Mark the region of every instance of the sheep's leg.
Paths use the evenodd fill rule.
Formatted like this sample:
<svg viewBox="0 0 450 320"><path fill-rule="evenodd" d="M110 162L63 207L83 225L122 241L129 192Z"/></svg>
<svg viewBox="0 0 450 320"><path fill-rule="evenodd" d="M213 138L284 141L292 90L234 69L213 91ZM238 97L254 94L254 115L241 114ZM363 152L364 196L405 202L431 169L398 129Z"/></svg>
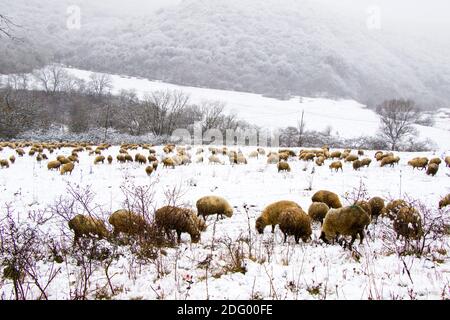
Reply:
<svg viewBox="0 0 450 320"><path fill-rule="evenodd" d="M272 225L272 233L274 233L275 227L275 225Z"/></svg>
<svg viewBox="0 0 450 320"><path fill-rule="evenodd" d="M288 234L284 233L284 243L286 243L287 239L287 235Z"/></svg>
<svg viewBox="0 0 450 320"><path fill-rule="evenodd" d="M362 230L359 232L360 240L360 244L364 243L363 242L364 236L364 230Z"/></svg>
<svg viewBox="0 0 450 320"><path fill-rule="evenodd" d="M297 235L294 236L296 244L299 244L299 239L301 238Z"/></svg>
<svg viewBox="0 0 450 320"><path fill-rule="evenodd" d="M178 231L176 231L177 235L177 242L180 243L181 241L181 231L176 230Z"/></svg>
<svg viewBox="0 0 450 320"><path fill-rule="evenodd" d="M349 243L349 248L351 248L353 244L356 239L356 234L353 234L351 238L350 245Z"/></svg>

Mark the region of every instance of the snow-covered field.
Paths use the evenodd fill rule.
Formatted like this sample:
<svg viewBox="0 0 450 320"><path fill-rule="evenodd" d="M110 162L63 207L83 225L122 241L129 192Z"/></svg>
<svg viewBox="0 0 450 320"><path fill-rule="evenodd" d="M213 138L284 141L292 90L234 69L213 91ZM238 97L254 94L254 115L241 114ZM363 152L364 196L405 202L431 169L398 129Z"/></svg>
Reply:
<svg viewBox="0 0 450 320"><path fill-rule="evenodd" d="M335 191L346 205L345 195L364 183L370 196L379 196L389 199L405 196L421 200L434 209L442 197L450 192L450 170L442 163L435 178L408 166L406 161L420 154L431 158L442 154L422 153L400 153L400 166L381 168L373 158L374 151L366 151L367 156L373 159L371 166L355 172L349 163L345 163L343 172L330 172L328 159L323 167L295 159L289 161L292 170L288 173L278 173L275 165L266 164L266 157L248 158L248 165L230 165L224 156L225 165L211 165L206 162L168 169L160 167L148 178L143 166L136 163L118 164L115 160L119 148L115 146L103 152L104 156L113 155L114 163L93 165L93 156L80 152L80 163L76 165L72 175L61 176L58 172L47 170L46 160L39 164L33 156L16 157L16 162L7 169L0 169L0 203L3 218L7 202L11 204L16 217L26 221L29 213L52 205L59 197L70 198L67 189L68 183L74 188L89 188L94 194L95 212L106 219L110 213L123 207L124 195L120 186L137 186L154 184L152 189L155 193L152 205L156 208L166 205L166 192L175 188L179 191L178 204L195 209L195 203L200 197L213 194L225 197L235 209L233 217L217 221L211 217L199 243L191 245L189 235L183 234L179 247L165 249L167 255L160 255L157 261L138 266L126 246L121 248L123 255L111 265L109 272L115 291L114 299L325 299L411 299L438 299L450 296L450 261L447 253L450 249L448 238L437 246L442 249L434 258L407 256L401 258L387 248L381 236L389 221L369 226L369 235L361 245L355 241L355 251L345 250L338 245L326 245L319 240L320 224L313 225L313 241L296 245L292 238L284 245L279 229L273 236L267 226L264 235L258 235L254 227L255 220L266 205L279 200L290 200L298 202L306 212L311 202L311 197L317 190L324 189ZM68 299L73 291L78 268L71 260L55 266L62 269L47 289L49 297L55 299ZM89 298L95 298L94 291L104 287L108 291L104 270L98 268L91 279ZM243 265L245 273L229 271L233 260L228 248L244 251ZM0 280L0 295L6 299L15 298L11 281ZM56 239L60 239L61 228L71 235L65 224L61 221L47 224ZM0 153L0 159L5 159L14 154L14 150L5 147ZM69 155L72 149L64 148L51 155L52 160L59 154ZM40 262L39 268L42 272L50 268L51 262ZM201 264L210 256L208 272ZM242 147L243 154L248 155L254 148ZM137 152L148 155L148 150L129 151L132 156ZM162 156L161 147L156 147L158 158ZM243 205L250 207L247 215ZM194 158L196 148L191 149Z"/></svg>

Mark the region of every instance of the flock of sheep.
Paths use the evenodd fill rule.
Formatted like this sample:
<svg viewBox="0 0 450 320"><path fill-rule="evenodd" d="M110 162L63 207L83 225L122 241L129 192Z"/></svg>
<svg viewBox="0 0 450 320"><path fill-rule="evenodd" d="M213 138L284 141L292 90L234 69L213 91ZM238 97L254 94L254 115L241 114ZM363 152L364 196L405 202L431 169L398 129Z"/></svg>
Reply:
<svg viewBox="0 0 450 320"><path fill-rule="evenodd" d="M297 244L301 238L305 243L312 237L312 225L314 221L320 222L321 228L320 239L327 243L336 241L342 236L351 236L350 248L359 235L361 243L364 237L364 231L372 221L376 221L379 216L385 216L393 221L393 227L398 237L416 239L422 235L422 220L416 207L400 199L385 204L385 200L376 196L367 201L357 201L352 205L343 207L338 195L330 191L320 190L311 197L312 202L307 213L294 201L278 201L267 206L256 220L255 227L258 233L262 234L266 226L272 226L272 233L278 224L286 242L288 236L293 236ZM218 196L207 196L199 199L196 203L197 212L191 209L172 206L166 206L156 210L152 224L142 215L123 209L116 211L110 215L108 222L113 228L113 233L109 232L104 221L87 215L77 215L69 221L69 228L73 230L75 243L82 237L94 236L107 239L121 235L144 235L155 227L169 237L174 230L180 243L182 233L188 233L193 244L201 240L201 232L205 230L207 217L213 215L229 217L233 216L233 208L226 199ZM93 162L96 166L106 162L110 164L114 161L112 156L105 157L102 153L109 148L110 144L103 144L95 147L88 143L62 143L2 142L0 146L0 152L5 148L12 149L19 158L26 155L24 148L30 147L28 156L35 156L37 162L46 161L48 170L59 170L61 174L71 174L79 160L78 153L87 152L94 158ZM304 161L314 161L317 166L323 166L326 160L332 161L328 168L332 170L343 170L342 161L351 162L354 170L370 165L372 160L364 155L364 150L358 150L356 154L349 149L331 152L327 146L320 149L302 150L298 155L291 149L281 149L276 152L272 151L267 154L264 148L258 148L249 154L250 158L267 157L267 163L277 165L278 171L290 171L289 158L296 157ZM120 163L138 163L144 165L146 174L151 175L158 167L159 162L166 168L192 163L191 146L183 147L170 144L163 147L164 154L158 156L156 150L150 144L122 144L115 160ZM228 147L218 148L210 147L208 160L209 164L225 164L218 155L226 156L231 164L247 164L247 159L241 151L228 150ZM437 172L442 161L438 157L430 160L424 157L410 159L408 164L414 168L425 169L427 174L434 176ZM377 151L374 158L383 166L399 164L399 157L390 152ZM49 161L49 155L62 148L72 148L70 155L59 155L53 160ZM195 163L203 163L207 151L198 147L195 157ZM0 161L1 168L7 168L16 161L15 154ZM450 204L450 193L439 202L439 209ZM141 153L136 153L134 158L129 154L129 150L137 150L142 149ZM446 166L450 167L450 156L444 159Z"/></svg>

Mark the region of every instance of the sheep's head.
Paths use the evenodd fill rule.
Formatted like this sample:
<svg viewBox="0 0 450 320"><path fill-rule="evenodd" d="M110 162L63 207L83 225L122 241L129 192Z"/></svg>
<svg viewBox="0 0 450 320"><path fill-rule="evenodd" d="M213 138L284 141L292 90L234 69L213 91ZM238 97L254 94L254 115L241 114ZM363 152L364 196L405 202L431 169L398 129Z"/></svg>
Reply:
<svg viewBox="0 0 450 320"><path fill-rule="evenodd" d="M194 243L198 243L200 241L201 237L200 231L196 230L194 231L190 234L191 238L191 242Z"/></svg>
<svg viewBox="0 0 450 320"><path fill-rule="evenodd" d="M224 213L227 217L232 217L233 213L233 208L229 207L227 208L226 209Z"/></svg>
<svg viewBox="0 0 450 320"><path fill-rule="evenodd" d="M263 234L265 226L265 222L264 224L262 217L259 217L256 221L255 225L256 229L257 230L259 234Z"/></svg>

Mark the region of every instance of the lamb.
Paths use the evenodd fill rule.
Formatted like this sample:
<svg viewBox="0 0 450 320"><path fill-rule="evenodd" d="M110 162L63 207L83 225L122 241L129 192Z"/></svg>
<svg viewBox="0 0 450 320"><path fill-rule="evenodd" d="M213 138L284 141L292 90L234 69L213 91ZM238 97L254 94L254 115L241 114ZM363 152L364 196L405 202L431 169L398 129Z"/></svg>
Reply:
<svg viewBox="0 0 450 320"><path fill-rule="evenodd" d="M342 205L337 194L334 193L326 190L320 190L315 193L311 198L313 202L322 202L326 204L331 208L340 208L343 206Z"/></svg>
<svg viewBox="0 0 450 320"><path fill-rule="evenodd" d="M438 165L440 165L442 161L441 160L440 158L432 158L429 162L428 164L430 164L434 163Z"/></svg>
<svg viewBox="0 0 450 320"><path fill-rule="evenodd" d="M336 162L332 162L329 166L330 170L332 171L334 168L337 173L340 168L343 173L342 162L340 161L334 161Z"/></svg>
<svg viewBox="0 0 450 320"><path fill-rule="evenodd" d="M74 231L74 243L77 243L79 239L84 236L90 237L91 236L97 236L99 239L108 238L109 233L103 221L99 219L89 216L78 214L68 222L69 228Z"/></svg>
<svg viewBox="0 0 450 320"><path fill-rule="evenodd" d="M397 235L397 240L401 236L407 239L419 239L423 234L421 217L416 209L410 206L402 207L398 212L395 218L394 217L393 227Z"/></svg>
<svg viewBox="0 0 450 320"><path fill-rule="evenodd" d="M47 166L48 170L54 170L52 169L58 170L60 168L61 164L59 161L55 160L56 161L52 161L48 162Z"/></svg>
<svg viewBox="0 0 450 320"><path fill-rule="evenodd" d="M435 176L438 171L439 167L439 165L435 163L430 163L427 168L426 173L428 175Z"/></svg>
<svg viewBox="0 0 450 320"><path fill-rule="evenodd" d="M378 216L382 215L384 213L385 209L385 204L383 199L379 197L372 197L369 201L370 210L371 212L371 216L377 220Z"/></svg>
<svg viewBox="0 0 450 320"><path fill-rule="evenodd" d="M320 238L327 244L331 240L335 240L339 235L346 236L350 235L352 237L349 246L350 249L358 234L360 237L360 243L361 245L364 238L364 229L370 222L370 218L367 212L357 205L350 206L337 209L330 209L326 215L322 226L322 230Z"/></svg>
<svg viewBox="0 0 450 320"><path fill-rule="evenodd" d="M167 235L169 235L171 230L175 230L177 234L177 240L179 244L181 241L181 233L185 232L189 234L191 238L191 243L196 243L200 240L201 236L200 232L205 229L205 225L203 220L197 218L197 216L192 210L188 209L170 206L166 206L157 210L155 214L155 222L157 226L161 231L163 228Z"/></svg>
<svg viewBox="0 0 450 320"><path fill-rule="evenodd" d="M0 167L2 168L7 167L5 168L9 168L9 164L8 160L4 159L2 160L0 160Z"/></svg>
<svg viewBox="0 0 450 320"><path fill-rule="evenodd" d="M233 209L226 199L222 197L216 196L206 196L199 199L196 203L197 210L198 212L198 216L202 216L205 221L208 215L212 215L217 214L217 219L220 214L222 218L224 214L227 217L231 217L233 214Z"/></svg>
<svg viewBox="0 0 450 320"><path fill-rule="evenodd" d="M61 167L60 171L61 175L65 175L67 172L71 175L72 172L74 168L74 164L72 162L68 162L70 163L63 164Z"/></svg>
<svg viewBox="0 0 450 320"><path fill-rule="evenodd" d="M105 160L105 157L101 155L100 155L96 157L94 161L94 164L97 164L101 162L103 164Z"/></svg>
<svg viewBox="0 0 450 320"><path fill-rule="evenodd" d="M328 205L322 202L313 202L310 206L308 210L308 214L310 218L314 221L318 221L322 224L323 224L323 220L329 210L329 209Z"/></svg>
<svg viewBox="0 0 450 320"><path fill-rule="evenodd" d="M113 235L116 237L121 233L132 236L140 235L144 235L149 229L149 225L145 219L141 216L133 212L124 209L120 209L111 214L108 221L113 227Z"/></svg>
<svg viewBox="0 0 450 320"><path fill-rule="evenodd" d="M255 226L259 234L263 234L264 228L268 225L272 225L272 233L274 233L275 227L279 222L279 216L281 212L285 210L290 208L294 208L301 209L301 208L296 202L290 201L282 200L284 201L279 201L271 204L266 207L256 221Z"/></svg>
<svg viewBox="0 0 450 320"><path fill-rule="evenodd" d="M171 159L169 156L169 158L165 158L162 162L163 162L163 166L164 168L167 167L173 167L171 168L175 169L175 162L172 157Z"/></svg>
<svg viewBox="0 0 450 320"><path fill-rule="evenodd" d="M150 176L154 169L153 170L153 166L147 166L145 170L148 176Z"/></svg>
<svg viewBox="0 0 450 320"><path fill-rule="evenodd" d="M311 226L311 220L309 216L300 208L291 207L282 211L279 216L279 227L281 231L284 235L284 242L286 242L288 236L294 236L295 241L298 245L300 237L305 243L311 238L312 231Z"/></svg>
<svg viewBox="0 0 450 320"><path fill-rule="evenodd" d="M439 201L439 209L441 209L449 205L450 205L450 194L447 194L446 196Z"/></svg>
<svg viewBox="0 0 450 320"><path fill-rule="evenodd" d="M288 163L284 161L280 161L277 166L278 170L278 172L283 171L291 172L289 171L291 171L290 167Z"/></svg>
<svg viewBox="0 0 450 320"><path fill-rule="evenodd" d="M428 158L424 157L416 157L409 161L408 160L408 165L410 165L414 168L412 169L419 168L422 170L425 169L428 163Z"/></svg>

